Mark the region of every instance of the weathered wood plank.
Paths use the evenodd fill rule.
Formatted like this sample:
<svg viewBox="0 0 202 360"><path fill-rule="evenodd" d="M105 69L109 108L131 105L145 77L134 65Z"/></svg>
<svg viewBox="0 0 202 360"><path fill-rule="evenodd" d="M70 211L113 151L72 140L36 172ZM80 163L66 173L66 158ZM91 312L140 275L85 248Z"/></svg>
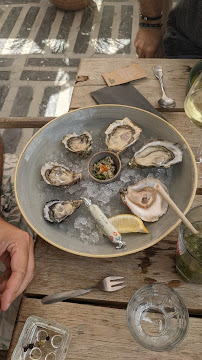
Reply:
<svg viewBox="0 0 202 360"><path fill-rule="evenodd" d="M73 94L70 106L70 110L74 110L78 108L78 104L80 104L79 108L80 107L91 106L98 104L97 103L90 94L90 93L103 88L106 85L97 85L81 86L76 84L74 88ZM150 80L149 84L139 84L137 83L133 84L136 88L154 107L160 111L166 111L161 109L158 104L158 100L161 96L160 92L155 83L152 86ZM166 91L170 97L174 98L176 102L176 107L171 109L166 110L169 112L180 112L184 111L184 102L186 95L186 88L181 88L176 91ZM142 83L147 80L142 79ZM137 80L139 83L141 80Z"/></svg>
<svg viewBox="0 0 202 360"><path fill-rule="evenodd" d="M102 259L81 257L59 250L41 239L38 239L35 249L35 256L36 262L35 277L26 290L24 294L39 295L44 295L57 292L79 288L85 288L95 285L98 281L106 276L113 275L124 276L127 286L119 292L107 293L99 291L87 294L78 298L92 302L102 302L119 304L121 306L125 306L132 295L138 288L145 284L154 283L164 283L172 287L176 288L183 298L191 314L194 313L202 314L202 285L196 285L185 282L175 269L175 265L176 243L179 230L175 229L171 234L154 246L138 253L117 258ZM202 196L196 196L193 206L202 204Z"/></svg>
<svg viewBox="0 0 202 360"><path fill-rule="evenodd" d="M9 117L0 117L0 128L35 128L39 127L39 128L43 126L51 120L55 118L53 117Z"/></svg>
<svg viewBox="0 0 202 360"><path fill-rule="evenodd" d="M70 109L75 109L96 104L89 93L107 85L101 75L105 72L111 71L117 68L125 67L134 63L138 63L143 67L147 74L147 78L134 81L133 84L151 103L154 107L158 108L158 100L161 95L161 92L159 84L153 73L153 66L158 65L160 60L156 59L131 59L109 58L105 59L96 58L92 59L82 59L79 68L77 75L77 82L73 94ZM183 104L186 92L188 78L188 74L191 68L198 60L196 59L161 59L161 62L163 69L165 85L168 96L176 98L176 108L170 110L172 111L183 111ZM8 118L2 117L0 120L0 128L27 127L41 127L53 118L44 117L34 118L12 117ZM84 77L85 81L81 81Z"/></svg>
<svg viewBox="0 0 202 360"><path fill-rule="evenodd" d="M81 59L77 75L77 82L74 89L70 107L72 110L78 107L93 105L96 103L89 93L96 90L97 90L106 86L105 80L103 78L101 74L112 71L117 68L121 68L135 63L140 64L147 74L147 77L143 79L133 81L132 83L137 89L155 108L159 108L158 100L161 96L161 91L159 83L153 72L153 66L159 65L159 59L120 59L100 59ZM161 64L163 69L164 81L167 95L175 99L176 103L176 108L168 110L171 111L184 111L184 101L186 94L188 79L188 75L191 68L198 60L183 59L177 60L165 59L161 59Z"/></svg>
<svg viewBox="0 0 202 360"><path fill-rule="evenodd" d="M134 64L138 64L144 69L147 74L147 82L153 80L158 83L158 81L153 73L153 66L159 65L159 59L149 59L127 58L109 58L105 59L101 58L85 58L80 60L80 62L77 74L77 85L83 86L90 85L107 85L101 74L112 71ZM161 59L161 65L163 69L163 74L165 82L165 86L167 90L167 82L172 80L173 84L172 88L180 85L180 87L183 85L187 86L188 75L191 69L198 61L197 59ZM143 78L139 80L135 80L138 84L142 82Z"/></svg>
<svg viewBox="0 0 202 360"><path fill-rule="evenodd" d="M18 319L8 357L8 360L10 360L15 346L23 327L24 323L28 316L32 315L36 315L46 319L58 322L67 326L70 330L72 334L72 338L70 344L67 358L73 360L79 360L83 359L94 360L111 360L124 359L131 360L138 359L147 360L145 359L155 360L160 358L163 360L197 360L201 359L202 347L201 337L202 335L202 319L196 318L190 318L190 323L188 333L186 337L180 345L167 352L161 352L159 358L159 353L150 351L140 346L132 337L128 329L126 321L126 309L118 309L96 306L66 303L49 305L45 306L41 304L40 300L32 299L24 299L20 309Z"/></svg>

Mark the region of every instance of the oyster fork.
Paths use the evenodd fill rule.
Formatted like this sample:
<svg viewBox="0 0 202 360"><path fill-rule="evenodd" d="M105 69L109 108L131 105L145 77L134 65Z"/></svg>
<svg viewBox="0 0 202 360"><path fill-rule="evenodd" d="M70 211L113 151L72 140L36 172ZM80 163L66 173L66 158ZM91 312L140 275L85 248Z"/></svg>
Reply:
<svg viewBox="0 0 202 360"><path fill-rule="evenodd" d="M111 292L119 290L125 287L127 285L119 285L124 283L123 277L115 276L108 276L102 280L95 286L90 288L84 289L80 289L71 291L67 291L59 293L49 295L42 298L41 301L44 304L49 304L68 299L93 291L98 290L106 291L107 292Z"/></svg>

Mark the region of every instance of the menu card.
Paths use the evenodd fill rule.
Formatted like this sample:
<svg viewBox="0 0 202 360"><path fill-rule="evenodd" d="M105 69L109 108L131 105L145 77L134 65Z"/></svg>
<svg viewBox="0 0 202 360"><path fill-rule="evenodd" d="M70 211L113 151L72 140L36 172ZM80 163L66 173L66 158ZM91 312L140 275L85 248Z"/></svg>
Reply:
<svg viewBox="0 0 202 360"><path fill-rule="evenodd" d="M141 66L137 64L132 64L132 65L122 68L115 70L111 72L102 74L102 76L106 82L108 86L113 86L123 84L131 81L134 80L146 77L147 75Z"/></svg>

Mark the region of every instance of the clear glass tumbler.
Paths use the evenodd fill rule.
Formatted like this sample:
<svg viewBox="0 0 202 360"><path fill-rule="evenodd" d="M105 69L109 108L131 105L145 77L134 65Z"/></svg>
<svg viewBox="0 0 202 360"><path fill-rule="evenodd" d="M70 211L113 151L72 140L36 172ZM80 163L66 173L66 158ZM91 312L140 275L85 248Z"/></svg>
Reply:
<svg viewBox="0 0 202 360"><path fill-rule="evenodd" d="M188 311L181 297L171 288L163 284L149 284L151 285L146 285L137 290L130 300L127 307L127 323L132 336L143 346L148 349L155 351L162 351L169 350L182 341L186 335L188 329L189 317Z"/></svg>
<svg viewBox="0 0 202 360"><path fill-rule="evenodd" d="M191 234L183 223L181 223L179 233L177 246L176 263L176 269L180 274L183 278L190 282L202 284L202 236L195 235ZM202 233L202 205L196 207L191 209L186 215L188 219L198 231Z"/></svg>

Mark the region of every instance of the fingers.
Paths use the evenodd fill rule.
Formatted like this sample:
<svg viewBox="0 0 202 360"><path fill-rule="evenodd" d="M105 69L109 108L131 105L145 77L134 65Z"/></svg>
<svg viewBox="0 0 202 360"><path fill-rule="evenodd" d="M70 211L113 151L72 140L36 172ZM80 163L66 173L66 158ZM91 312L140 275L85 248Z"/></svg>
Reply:
<svg viewBox="0 0 202 360"><path fill-rule="evenodd" d="M163 51L163 49L161 45L157 50L154 55L155 58L162 58L164 56Z"/></svg>
<svg viewBox="0 0 202 360"><path fill-rule="evenodd" d="M136 48L136 52L139 58L147 58L160 57L159 49L162 43L162 32L157 29L152 29L152 32L149 28L144 28L146 29L140 28L137 33L135 40L134 45Z"/></svg>
<svg viewBox="0 0 202 360"><path fill-rule="evenodd" d="M1 298L1 309L2 311L6 311L10 305L10 304L18 295L18 291L22 284L26 275L26 271L27 269L29 252L27 246L23 246L18 247L15 247L15 249L12 255L11 256L11 266L12 272L6 284L5 290L2 295Z"/></svg>
<svg viewBox="0 0 202 360"><path fill-rule="evenodd" d="M6 287L6 284L8 280L11 275L10 262L10 255L7 251L3 253L1 257L0 255L0 261L4 264L6 268L3 274L0 278L0 293L1 295L4 291Z"/></svg>
<svg viewBox="0 0 202 360"><path fill-rule="evenodd" d="M29 250L29 256L27 270L26 275L22 284L18 291L18 295L17 296L23 292L31 281L33 279L34 275L34 264L35 266L34 257L34 243L32 238L30 236L29 239L29 243L30 241Z"/></svg>
<svg viewBox="0 0 202 360"><path fill-rule="evenodd" d="M12 302L24 291L26 287L33 278L34 268L33 239L26 233L22 233L24 237L23 240L17 242L8 249L10 253L11 262L10 263L11 271L12 271L11 275L7 281L4 292L1 297L1 310L6 311Z"/></svg>
<svg viewBox="0 0 202 360"><path fill-rule="evenodd" d="M146 56L145 57L145 53L144 49L137 47L136 50L136 52L138 56L138 58L145 58Z"/></svg>
<svg viewBox="0 0 202 360"><path fill-rule="evenodd" d="M155 49L151 46L144 47L144 44L139 44L139 42L135 42L134 44L136 48L136 52L139 58L150 58L154 57Z"/></svg>
<svg viewBox="0 0 202 360"><path fill-rule="evenodd" d="M3 274L3 275L0 279L0 294L1 294L5 291L7 282L11 275L11 269L9 268L10 269L6 269Z"/></svg>
<svg viewBox="0 0 202 360"><path fill-rule="evenodd" d="M143 47L138 39L134 42L135 49L136 47L136 52L139 58L144 58L145 56L145 51L144 47Z"/></svg>
<svg viewBox="0 0 202 360"><path fill-rule="evenodd" d="M148 48L146 54L146 56L144 57L149 58L153 58L154 56L154 52L155 54L154 49L152 49Z"/></svg>

